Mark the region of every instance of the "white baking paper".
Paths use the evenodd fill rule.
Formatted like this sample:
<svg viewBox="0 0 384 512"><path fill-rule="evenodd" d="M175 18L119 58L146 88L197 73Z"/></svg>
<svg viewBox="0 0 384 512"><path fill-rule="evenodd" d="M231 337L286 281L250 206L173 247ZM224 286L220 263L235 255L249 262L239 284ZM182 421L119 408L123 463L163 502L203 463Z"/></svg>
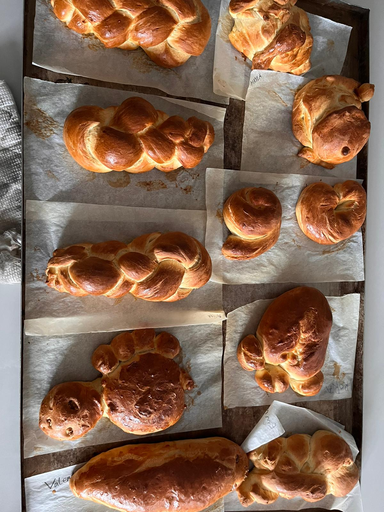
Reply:
<svg viewBox="0 0 384 512"><path fill-rule="evenodd" d="M215 37L220 6L218 0L202 0L210 14L212 22L211 38L202 55L190 58L186 63L179 67L171 69L166 69L156 65L145 53L141 48L131 51L114 48L107 48L95 37L90 35L82 36L67 28L54 14L49 0L36 0L33 58L33 64L54 71L71 75L77 75L112 82L157 88L171 95L187 98L198 98L223 104L229 101L214 94L212 80Z"/></svg>
<svg viewBox="0 0 384 512"><path fill-rule="evenodd" d="M69 487L69 481L71 477L82 465L76 465L41 474L25 479L25 488L26 512L110 512L111 508L93 502L80 499L74 496ZM221 499L210 507L204 510L204 512L224 512L224 499Z"/></svg>
<svg viewBox="0 0 384 512"><path fill-rule="evenodd" d="M205 167L223 167L224 148L223 125L225 113L225 108L150 95L145 95L113 89L74 84L61 84L25 78L24 87L24 162L25 198L38 200L109 204L129 206L144 206L164 208L170 207L178 209L205 209ZM85 170L71 157L65 146L63 139L63 128L66 117L75 109L84 105L97 105L104 108L114 105L120 105L127 97L140 96L149 101L154 107L171 115L178 115L186 119L196 116L211 123L215 131L215 141L198 166L192 169L181 169L166 173L156 170L140 174L135 174L124 172L96 173Z"/></svg>
<svg viewBox="0 0 384 512"><path fill-rule="evenodd" d="M245 100L249 84L252 62L235 49L230 42L228 37L234 24L234 20L229 13L230 0L222 0L221 4L219 20L217 28L214 65L213 84L214 92L219 95ZM340 74L346 57L350 35L352 27L334 22L328 19L307 13L314 41L311 57L312 68L304 76L308 79L318 78L326 74ZM293 75L271 71L274 75L282 74L289 83ZM266 71L260 70L261 75Z"/></svg>
<svg viewBox="0 0 384 512"><path fill-rule="evenodd" d="M264 391L256 384L254 371L250 372L244 370L239 364L236 353L238 345L245 336L256 333L257 328L264 313L273 300L259 300L234 310L228 314L224 360L224 406L228 408L258 406L271 404L277 397L281 402L292 403L304 401L335 400L350 398L352 394L355 358L360 306L360 294L350 294L342 297L327 297L333 316L333 323L328 346L326 358L322 371L324 375L324 384L319 394L312 397L305 397L297 394L290 388L284 393L271 394Z"/></svg>
<svg viewBox="0 0 384 512"><path fill-rule="evenodd" d="M312 435L318 430L329 430L339 435L347 442L351 449L354 460L359 452L353 437L345 431L342 425L322 415L301 407L297 407L274 401L244 442L242 448L247 452L257 448L285 434L288 436L293 434L300 433ZM242 507L235 492L232 493L225 498L225 510L231 511L260 510L286 510L319 509L336 510L344 512L363 512L360 486L359 484L345 497L339 498L329 495L322 500L315 503L310 503L300 498L295 498L291 500L280 498L274 503L267 507L256 503L246 508Z"/></svg>
<svg viewBox="0 0 384 512"><path fill-rule="evenodd" d="M319 282L364 281L364 263L362 234L359 230L352 237L333 246L323 246L309 239L301 230L297 222L295 210L298 199L303 189L310 184L321 181L334 186L341 179L329 177L249 172L217 169L208 169L206 176L206 190L207 224L205 245L213 261L213 281L229 284ZM224 243L230 233L223 221L222 215L224 203L231 194L244 187L264 187L274 192L281 202L283 215L280 235L277 242L270 250L254 259L246 261L232 261L224 257L221 250Z"/></svg>
<svg viewBox="0 0 384 512"><path fill-rule="evenodd" d="M55 249L83 242L96 243L111 240L127 242L140 235L153 232L182 231L204 243L206 212L198 210L175 210L67 203L27 201L26 212L26 263L25 280L26 286L25 309L25 333L29 335L57 335L120 330L136 328L153 327L162 328L181 325L205 324L219 322L224 318L221 285L210 282L200 289L194 291L185 299L172 303L155 303L137 299L129 294L117 300L101 296L74 297L65 293L60 293L45 284L45 272L47 263Z"/></svg>
<svg viewBox="0 0 384 512"><path fill-rule="evenodd" d="M333 176L352 179L356 177L357 157L330 170L310 163L297 155L302 146L294 136L292 130L292 108L296 90L305 84L308 80L307 78L268 71L253 70L251 74L250 82L245 105L245 115L243 129L242 157L241 168L247 171Z"/></svg>
<svg viewBox="0 0 384 512"><path fill-rule="evenodd" d="M23 420L24 454L26 458L53 452L107 443L134 440L139 441L145 437L125 433L106 418L102 418L93 430L80 439L70 442L63 442L52 439L42 432L39 427L39 413L41 402L52 387L63 382L74 381L91 381L102 376L92 367L91 360L94 351L100 344L109 344L118 333L95 333L56 337L34 337L26 336L24 341L23 392ZM166 330L180 340L181 352L174 360L183 368L188 371L195 383L194 389L185 393L186 409L181 418L175 425L164 431L152 435L167 434L222 427L221 403L222 323L215 324L179 327Z"/></svg>

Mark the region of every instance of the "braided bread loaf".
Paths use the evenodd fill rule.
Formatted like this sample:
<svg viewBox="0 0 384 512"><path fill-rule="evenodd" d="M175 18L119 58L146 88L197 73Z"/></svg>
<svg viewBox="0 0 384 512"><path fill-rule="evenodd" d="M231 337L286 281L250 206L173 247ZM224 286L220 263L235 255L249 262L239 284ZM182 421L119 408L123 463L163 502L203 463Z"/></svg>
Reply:
<svg viewBox="0 0 384 512"><path fill-rule="evenodd" d="M276 195L271 191L261 187L259 188L245 188L237 191L228 198L223 209L223 216L225 224L232 234L227 239L223 246L222 251L223 255L228 259L235 260L247 260L255 258L259 256L273 247L277 241L280 233L282 210L280 202Z"/></svg>
<svg viewBox="0 0 384 512"><path fill-rule="evenodd" d="M321 292L314 288L304 287L297 287L283 294L273 301L266 310L259 324L256 335L249 335L240 342L237 351L237 356L240 364L246 371L255 371L255 379L258 385L265 391L269 393L281 393L287 390L289 386L297 393L304 396L312 396L317 394L321 389L323 382L323 375L321 371L324 363L332 324L332 314L327 300Z"/></svg>
<svg viewBox="0 0 384 512"><path fill-rule="evenodd" d="M143 173L155 168L165 172L174 170L180 167L191 168L197 166L214 141L214 130L211 124L192 116L186 121L178 116L169 117L164 112L158 111L147 101L137 96L126 100L118 107L101 108L96 106L84 106L76 109L66 119L63 133L64 141L69 152L78 164L90 171L101 173L116 171L125 171L133 173Z"/></svg>
<svg viewBox="0 0 384 512"><path fill-rule="evenodd" d="M118 47L127 50L134 50L141 47L145 52L157 65L167 68L172 68L182 65L192 56L198 56L203 52L209 40L211 31L211 20L208 12L200 0L51 0L55 15L71 29L80 34L93 34L108 48Z"/></svg>
<svg viewBox="0 0 384 512"><path fill-rule="evenodd" d="M113 423L126 432L138 435L142 435L164 430L175 424L180 418L185 410L184 391L192 389L194 385L192 378L172 360L180 351L179 341L169 333L163 332L157 335L152 328L121 333L113 339L110 345L101 345L95 351L92 357L92 365L104 375L92 382L68 382L58 385L51 389L42 402L40 410L39 425L43 432L52 438L63 441L78 439L93 429L102 416L108 417Z"/></svg>
<svg viewBox="0 0 384 512"><path fill-rule="evenodd" d="M236 491L242 505L246 507L255 502L266 505L273 503L280 497L290 499L298 497L308 502L316 502L321 500L330 493L336 497L342 497L350 493L358 482L359 476L358 468L354 462L350 446L339 436L329 431L319 430L311 436L303 434L296 434L286 438L278 438L249 453L249 457L254 464L254 468Z"/></svg>
<svg viewBox="0 0 384 512"><path fill-rule="evenodd" d="M229 12L236 22L229 36L230 41L235 48L251 60L253 69L268 69L300 75L310 70L310 58L313 42L307 15L303 10L295 6L297 0L230 0Z"/></svg>
<svg viewBox="0 0 384 512"><path fill-rule="evenodd" d="M315 164L331 169L336 165L349 161L355 157L368 141L370 134L370 124L362 109L362 103L370 100L374 93L374 86L370 84L361 84L353 79L337 76L325 76L309 82L296 93L293 106L292 119L292 126L294 135L304 147L297 155Z"/></svg>
<svg viewBox="0 0 384 512"><path fill-rule="evenodd" d="M302 192L296 206L296 215L299 226L305 235L315 242L324 245L331 245L350 238L363 224L365 220L367 207L366 200L366 192L358 182L349 180L332 186L322 182L314 183L306 187Z"/></svg>
<svg viewBox="0 0 384 512"><path fill-rule="evenodd" d="M195 289L201 288L209 281L212 269L211 259L205 248L195 239L183 233L172 232L167 234L153 233L140 236L128 244L116 241L103 242L97 244L83 243L56 250L48 263L46 272L48 285L58 291L68 293L75 296L102 295L111 298L118 298L130 293L135 297L149 301L158 302L162 301L171 302L185 298Z"/></svg>

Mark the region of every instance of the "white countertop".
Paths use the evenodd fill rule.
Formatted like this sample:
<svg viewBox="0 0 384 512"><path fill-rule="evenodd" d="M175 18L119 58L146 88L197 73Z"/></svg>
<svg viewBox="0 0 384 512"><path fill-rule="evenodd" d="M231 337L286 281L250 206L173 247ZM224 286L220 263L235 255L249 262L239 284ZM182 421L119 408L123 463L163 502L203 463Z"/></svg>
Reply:
<svg viewBox="0 0 384 512"><path fill-rule="evenodd" d="M382 256L384 252L384 145L382 141L384 130L384 68L382 64L382 54L384 46L384 0L355 0L349 3L371 9L371 82L376 85L375 97L371 102L370 115L372 130L369 146L369 168L366 266L367 272L366 284L364 354L364 413L362 489L365 512L378 512L383 509L382 500L382 461L384 457L384 403L379 392L384 388L384 344L382 337L384 330L384 273L382 269ZM0 451L2 458L0 469L0 483L1 509L5 512L16 512L21 509L20 454L19 424L20 420L20 285L0 285L0 308L2 356L0 362L0 388L2 392L2 414L0 428ZM22 40L23 0L0 0L0 79L4 79L10 87L20 108L22 76Z"/></svg>

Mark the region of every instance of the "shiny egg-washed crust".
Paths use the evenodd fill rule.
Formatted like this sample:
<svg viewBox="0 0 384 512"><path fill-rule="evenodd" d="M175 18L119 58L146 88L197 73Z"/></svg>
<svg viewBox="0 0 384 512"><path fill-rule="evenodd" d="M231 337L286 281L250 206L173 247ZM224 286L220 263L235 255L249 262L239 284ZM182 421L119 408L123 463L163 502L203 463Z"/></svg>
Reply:
<svg viewBox="0 0 384 512"><path fill-rule="evenodd" d="M203 52L209 40L211 32L211 21L208 11L200 0L51 0L54 14L72 30L80 34L91 34L95 36L108 48L120 48L126 50L134 50L141 47L152 61L158 65L167 68L172 68L182 65L192 56L198 56Z"/></svg>
<svg viewBox="0 0 384 512"><path fill-rule="evenodd" d="M374 86L370 84L362 84L352 79L336 75L334 76L325 76L311 81L305 85L296 93L293 106L292 119L293 132L295 136L303 146L298 155L317 165L330 169L337 165L351 160L357 155L368 141L370 134L370 124L362 109L362 103L370 100L374 93Z"/></svg>
<svg viewBox="0 0 384 512"><path fill-rule="evenodd" d="M248 371L256 370L255 379L259 386L265 391L271 393L280 393L286 391L290 385L296 393L306 396L315 396L321 389L324 377L321 371L324 364L328 341L332 325L332 314L327 300L321 292L314 288L306 287L297 287L283 294L273 301L266 310L259 324L256 335L249 335L240 342L237 351L238 360L243 368Z"/></svg>
<svg viewBox="0 0 384 512"><path fill-rule="evenodd" d="M112 106L105 109L95 106L82 106L70 113L64 124L63 136L65 144L70 154L79 165L92 172L103 173L114 171L124 171L132 173L144 173L156 168L164 172L169 172L181 167L192 168L199 164L214 141L214 129L210 123L194 117L185 120L178 116L170 117L162 111L158 111L147 101L138 97L127 98L120 106Z"/></svg>
<svg viewBox="0 0 384 512"><path fill-rule="evenodd" d="M306 187L302 192L296 206L296 215L299 226L305 235L313 241L323 245L329 245L336 244L351 237L354 233L360 229L365 220L367 208L367 199L365 190L357 181L349 180L332 186L322 182L314 183Z"/></svg>
<svg viewBox="0 0 384 512"><path fill-rule="evenodd" d="M248 471L248 458L240 447L226 438L213 438L123 446L101 454L93 458L73 475L70 481L70 488L76 497L102 504L123 512L199 512L208 507L238 487L244 479Z"/></svg>
<svg viewBox="0 0 384 512"><path fill-rule="evenodd" d="M173 359L180 351L179 340L167 332L155 333L154 329L144 329L131 332L124 332L115 337L109 345L101 345L93 352L92 365L103 374L102 378L89 383L81 382L67 382L54 387L43 400L40 411L39 424L44 433L51 437L62 441L79 439L93 428L103 415L124 431L138 435L148 434L164 430L175 424L181 417L185 409L184 392L193 388L194 383L190 376Z"/></svg>
<svg viewBox="0 0 384 512"><path fill-rule="evenodd" d="M297 0L231 0L229 8L230 15L234 18L234 25L229 37L230 41L234 47L252 61L252 69L267 69L301 75L311 68L310 59L313 43L308 17L305 11L295 6Z"/></svg>
<svg viewBox="0 0 384 512"><path fill-rule="evenodd" d="M336 497L343 497L350 493L358 482L359 478L358 468L354 462L350 446L339 436L329 431L319 430L311 436L303 434L296 434L286 438L278 438L247 454L254 464L254 468L249 474L237 491L241 504L246 507L256 503L267 505L273 503L280 497L287 499L300 498L308 502L318 502L330 493Z"/></svg>
<svg viewBox="0 0 384 512"><path fill-rule="evenodd" d="M250 188L244 188L233 193L227 200L223 209L223 218L227 227L232 233L225 242L222 248L222 253L227 259L234 260L249 260L257 257L269 250L274 246L278 239L280 232L282 214L282 210L280 202L276 195L271 191L262 187L252 187Z"/></svg>
<svg viewBox="0 0 384 512"><path fill-rule="evenodd" d="M185 298L195 289L201 288L209 281L212 270L211 258L205 248L195 239L181 232L171 232L166 234L152 233L138 237L128 244L116 241L112 241L95 244L86 243L55 250L53 256L48 262L46 273L48 286L60 292L68 293L75 296L102 295L111 298L118 298L130 293L137 298L154 302L173 302Z"/></svg>

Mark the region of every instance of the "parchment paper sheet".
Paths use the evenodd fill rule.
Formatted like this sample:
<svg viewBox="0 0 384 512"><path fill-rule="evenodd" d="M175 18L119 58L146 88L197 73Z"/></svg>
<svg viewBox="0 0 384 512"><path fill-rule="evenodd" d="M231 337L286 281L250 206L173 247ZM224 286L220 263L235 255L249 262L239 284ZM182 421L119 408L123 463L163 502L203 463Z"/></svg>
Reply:
<svg viewBox="0 0 384 512"><path fill-rule="evenodd" d="M302 146L294 136L292 130L292 107L296 90L306 83L308 79L271 71L260 72L254 69L251 74L250 84L246 100L242 150L242 170L251 171L313 175L334 176L352 179L356 177L357 156L351 161L339 165L331 170L310 163L297 155Z"/></svg>
<svg viewBox="0 0 384 512"><path fill-rule="evenodd" d="M111 509L103 505L96 504L92 502L76 498L70 490L69 485L70 476L83 465L76 465L42 474L25 479L26 512L33 512L110 512ZM221 499L213 505L203 512L224 512L224 499Z"/></svg>
<svg viewBox="0 0 384 512"><path fill-rule="evenodd" d="M362 235L359 230L351 238L333 246L323 246L309 239L301 230L297 222L295 210L298 199L305 186L318 181L323 181L332 185L338 183L341 179L316 176L292 175L265 173L258 173L217 169L208 169L206 177L207 225L205 245L213 261L213 281L229 284L248 284L255 283L360 281L364 280L364 265ZM225 258L221 251L223 244L230 233L222 219L223 206L228 197L237 190L246 187L259 187L261 186L273 191L281 202L283 214L280 235L278 241L269 251L254 259L247 261L232 261Z"/></svg>
<svg viewBox="0 0 384 512"><path fill-rule="evenodd" d="M267 393L260 388L255 381L255 372L244 371L237 360L236 350L239 343L247 334L255 334L258 326L263 315L272 300L259 300L234 310L228 314L225 351L224 358L224 406L228 408L239 407L250 407L270 404L277 398L283 402L290 403L313 400L335 400L351 398L352 392L360 303L360 294L351 294L341 297L327 297L333 316L333 323L328 346L326 358L322 371L324 375L324 384L319 394L312 397L304 397L297 394L290 388L285 393L273 394Z"/></svg>
<svg viewBox="0 0 384 512"><path fill-rule="evenodd" d="M217 28L214 65L213 86L216 94L245 100L247 92L252 64L250 60L243 57L241 53L234 48L228 38L234 24L233 19L229 13L230 0L222 0L221 4L219 20ZM346 57L350 35L352 28L325 18L307 13L314 41L311 57L312 68L304 75L308 79L318 78L326 74L340 74ZM293 75L271 71L274 75L282 74L289 83ZM261 74L266 73L262 69Z"/></svg>
<svg viewBox="0 0 384 512"><path fill-rule="evenodd" d="M153 95L145 95L113 89L74 84L60 84L25 78L25 119L24 141L25 191L26 199L107 204L130 206L188 209L205 209L205 167L222 167L224 154L223 122L226 110L220 107L171 99ZM181 169L166 173L156 170L140 174L133 174L125 172L114 172L102 174L91 172L84 169L70 156L63 141L63 128L65 120L71 111L83 105L97 105L104 108L114 105L120 105L127 97L140 96L148 100L154 107L171 115L179 115L185 119L196 116L211 123L215 131L215 141L198 166L192 169Z"/></svg>
<svg viewBox="0 0 384 512"><path fill-rule="evenodd" d="M47 453L106 443L141 439L149 436L138 436L125 433L106 418L102 418L93 430L84 437L72 442L62 442L52 439L43 433L38 426L40 405L43 399L52 387L63 382L72 381L91 381L102 376L90 365L93 352L100 344L109 344L118 333L94 333L56 337L25 337L24 346L24 405L23 409L24 435L24 454L26 458ZM222 427L221 405L222 323L214 324L172 328L166 330L179 339L182 351L174 360L189 372L195 383L195 388L184 395L187 407L180 420L172 427L155 435Z"/></svg>
<svg viewBox="0 0 384 512"><path fill-rule="evenodd" d="M241 448L248 452L284 434L302 433L312 435L318 430L329 430L341 436L350 446L354 460L359 452L352 436L344 430L342 425L322 415L301 407L297 407L274 401L244 442ZM343 512L363 512L360 487L359 483L345 498L336 498L331 495L316 503L310 503L298 498L288 500L281 498L267 507L258 504L254 504L246 508L242 507L235 492L232 493L225 498L225 510L231 511L258 510L297 510L314 508L318 509L339 510Z"/></svg>
<svg viewBox="0 0 384 512"><path fill-rule="evenodd" d="M188 98L198 98L219 103L228 103L228 100L214 94L212 81L215 37L220 6L218 0L202 0L210 14L212 22L211 38L202 55L190 58L187 62L178 68L166 69L158 66L150 60L141 48L131 51L114 48L107 49L95 36L82 36L67 28L64 23L60 22L54 14L49 0L36 0L33 58L33 63L38 66L61 73L82 76L111 82L158 88L171 95Z"/></svg>
<svg viewBox="0 0 384 512"><path fill-rule="evenodd" d="M45 271L48 260L56 248L83 242L99 242L113 240L127 242L140 235L157 231L181 231L194 237L204 243L206 211L174 210L66 203L27 201L26 214L26 272L25 276L26 288L25 333L29 335L55 335L122 330L134 328L153 327L161 328L182 325L190 325L220 322L224 317L222 306L222 292L221 285L210 282L199 290L194 290L188 298L172 303L153 303L135 298L129 294L119 299L111 299L101 296L74 297L49 288L45 283Z"/></svg>

